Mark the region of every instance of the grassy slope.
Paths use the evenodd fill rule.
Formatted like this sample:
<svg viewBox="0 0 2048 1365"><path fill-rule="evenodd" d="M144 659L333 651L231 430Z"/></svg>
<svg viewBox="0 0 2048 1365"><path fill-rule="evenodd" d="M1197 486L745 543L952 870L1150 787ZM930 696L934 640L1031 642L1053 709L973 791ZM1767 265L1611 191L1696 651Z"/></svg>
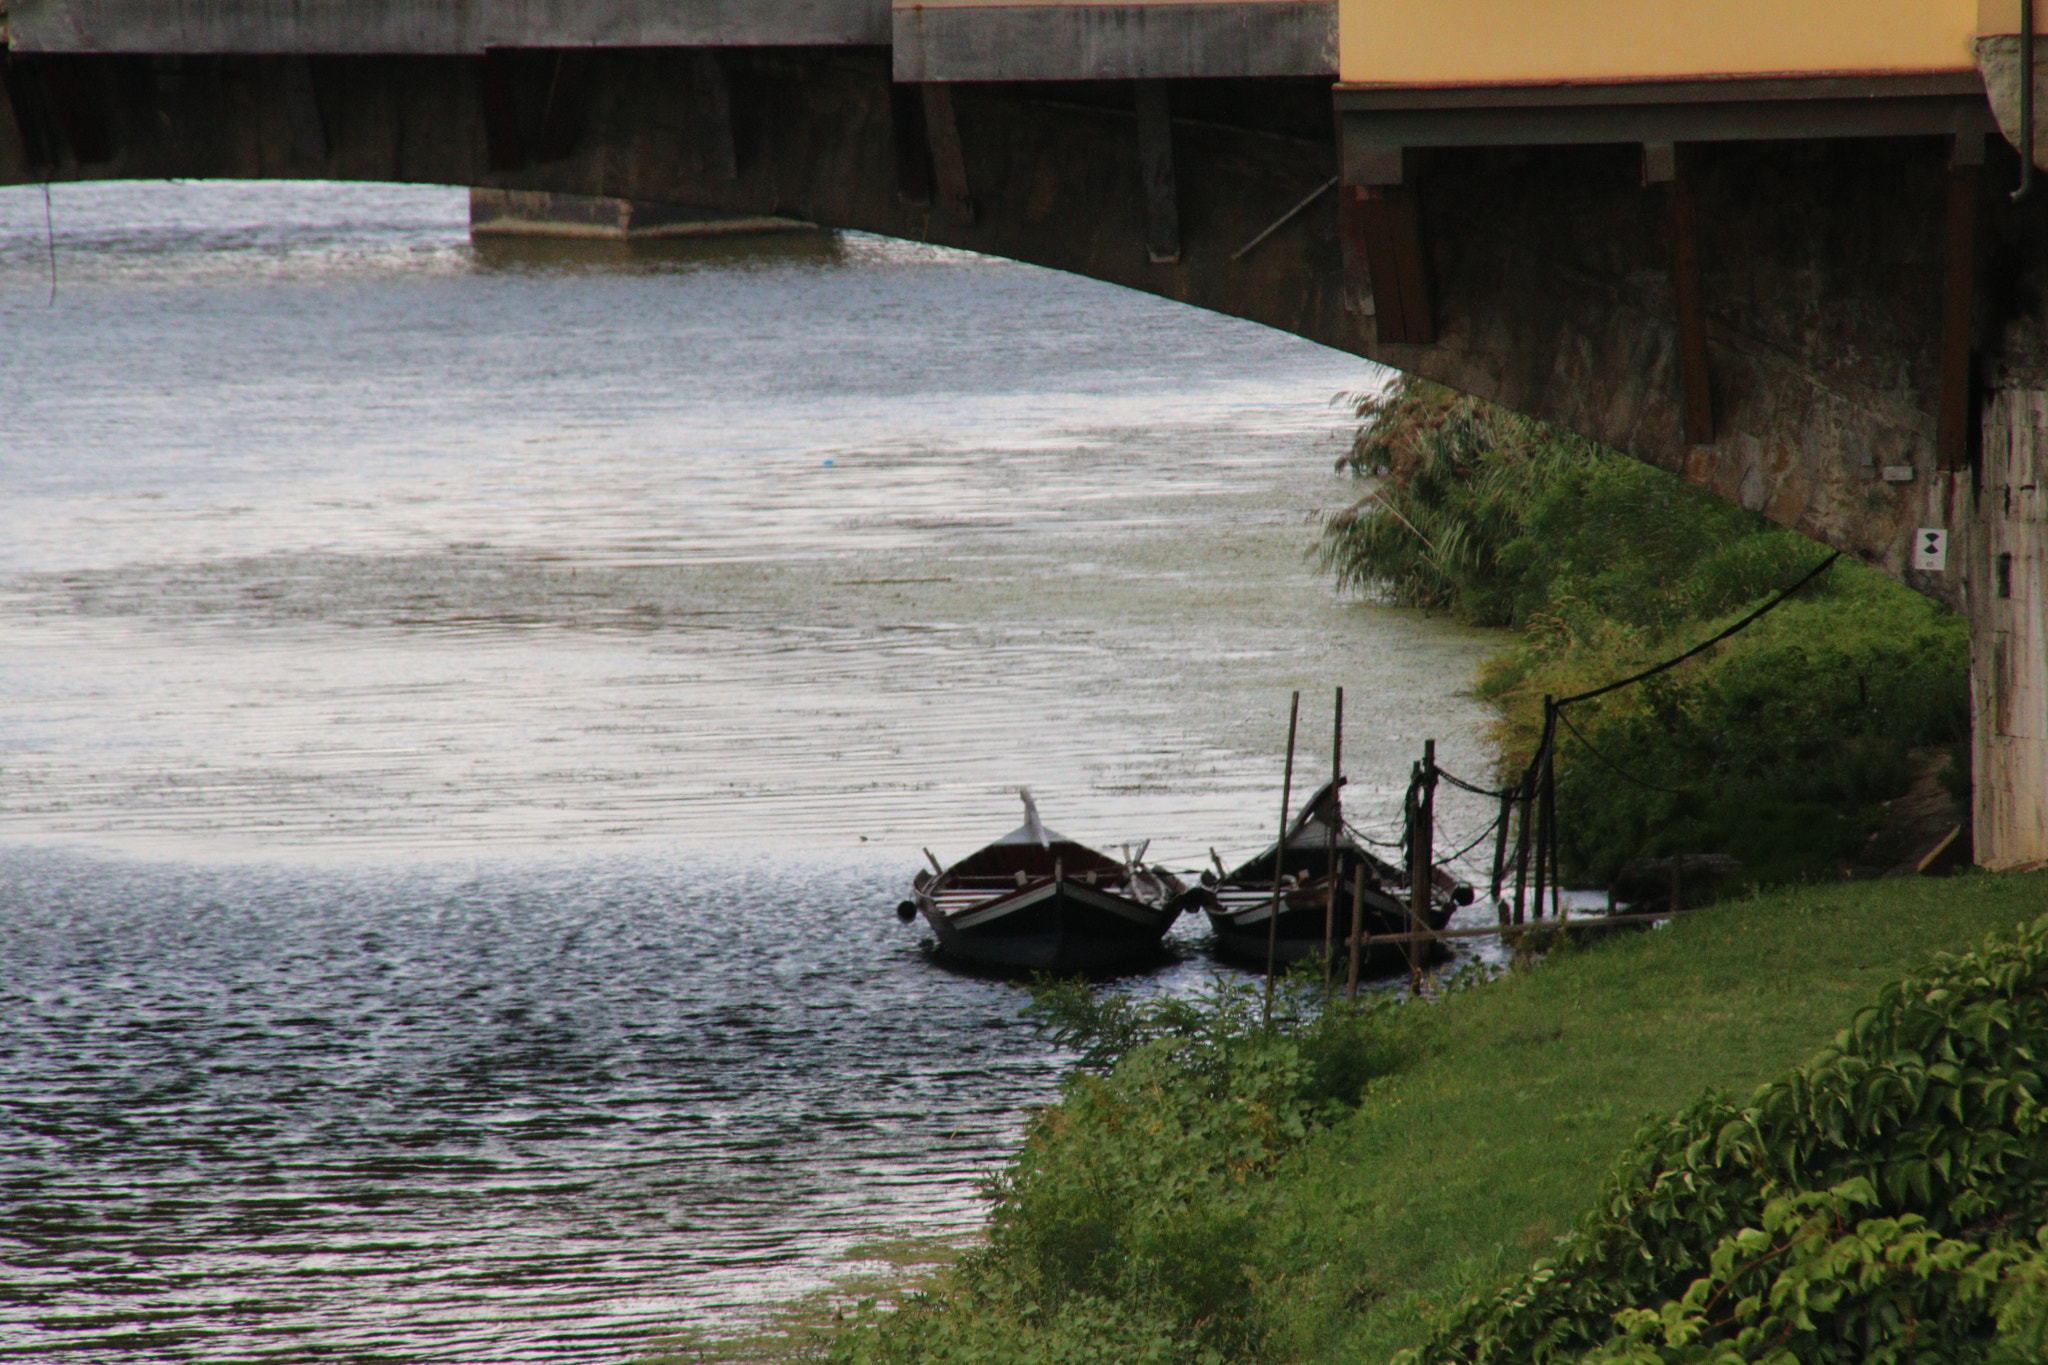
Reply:
<svg viewBox="0 0 2048 1365"><path fill-rule="evenodd" d="M1536 1259L1590 1206L1601 1179L1641 1117L1680 1106L1710 1086L1739 1094L1824 1045L1880 988L1936 952L1968 949L1989 933L2048 911L2048 874L1806 887L1725 905L1662 930L1554 956L1535 968L1445 1001L1416 1026L1417 1060L1379 1084L1357 1114L1316 1138L1285 1173L1262 1271L1284 1277L1268 1288L1282 1358L1379 1361L1421 1337L1436 1311Z"/></svg>

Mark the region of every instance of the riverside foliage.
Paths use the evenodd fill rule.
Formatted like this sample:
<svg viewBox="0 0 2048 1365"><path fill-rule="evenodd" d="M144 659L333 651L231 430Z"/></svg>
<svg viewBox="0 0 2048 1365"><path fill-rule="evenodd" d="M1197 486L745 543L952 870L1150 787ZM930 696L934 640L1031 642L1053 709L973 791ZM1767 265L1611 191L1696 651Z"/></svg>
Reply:
<svg viewBox="0 0 2048 1365"><path fill-rule="evenodd" d="M1028 1009L1049 1036L1079 1052L1083 1065L1065 1084L1059 1103L1031 1116L1018 1157L992 1182L988 1245L956 1267L943 1291L851 1328L835 1345L834 1360L854 1362L1217 1362L1260 1357L1266 1332L1264 1284L1283 1263L1263 1234L1262 1217L1274 1166L1313 1132L1352 1109L1369 1081L1393 1064L1392 1008L1386 1003L1323 1002L1319 987L1286 986L1271 1024L1262 1021L1259 990L1220 982L1199 999L1137 1002L1071 985L1042 988Z"/></svg>
<svg viewBox="0 0 2048 1365"><path fill-rule="evenodd" d="M1405 1365L1557 1360L1604 1365L1690 1365L1694 1362L1959 1362L2048 1360L2048 932L2047 919L1967 956L1937 958L1930 968L1888 988L1814 1061L1759 1089L1744 1106L1710 1095L1677 1116L1646 1125L1561 1253L1496 1293L1475 1299L1423 1347L1403 1354Z"/></svg>
<svg viewBox="0 0 2048 1365"><path fill-rule="evenodd" d="M1477 689L1502 708L1495 738L1502 776L1520 771L1536 745L1543 695L1569 695L1613 680L1705 638L1809 570L1823 553L1809 541L1649 466L1416 379L1358 403L1363 425L1345 465L1375 485L1363 500L1326 521L1318 552L1339 583L1403 604L1443 610L1474 624L1520 627L1522 638L1483 665ZM1559 749L1559 802L1565 872L1583 884L1607 885L1631 859L1710 850L1736 855L1754 885L1836 874L1860 857L1885 803L1905 792L1930 751L1953 750L1952 788L1968 782L1960 763L1968 722L1966 623L1871 570L1843 560L1811 589L1730 643L1649 684L1574 710Z"/></svg>
<svg viewBox="0 0 2048 1365"><path fill-rule="evenodd" d="M1660 1338L1635 1341L1609 1312L1663 1312L1715 1271L1713 1251L1748 1227L1774 1238L1761 1256L1812 1223L1841 1267L1870 1247L1878 1262L1937 1270L1960 1254L1945 1241L2027 1256L2036 1154L1995 1135L1974 1146L1989 1113L2015 1118L2043 1097L2024 1069L2045 1052L2041 931L1926 970L1929 953L1963 948L2039 914L2048 897L2043 873L1798 887L1726 903L1655 932L1616 936L1430 1002L1316 1016L1314 995L1283 995L1278 1029L1260 1030L1255 995L1241 987L1208 1002L1139 1004L1074 996L1038 1011L1092 1065L1069 1080L1062 1103L1034 1115L1014 1166L992 1185L990 1242L895 1313L870 1309L819 1346L837 1362L1120 1362L1362 1365L1419 1346L1429 1365L1483 1350L1488 1360L1578 1360L1599 1349L1680 1350ZM2025 1265L2004 1266L1954 1359L1979 1360L1995 1340L2001 1311L2021 1342ZM1592 1207L1595 1219L1635 1218L1625 1235L1676 1249L1659 1276L1589 1256L1629 1245L1568 1232ZM2005 1206L1935 1224L1930 1242L1902 1223L1968 1185ZM1799 1251L1785 1250L1716 1301L1707 1289L1696 1303L1715 1323ZM1767 1188L1752 1161L1794 1160L1798 1179ZM1610 1269L1621 1283L1612 1301L1594 1299ZM1803 1068L1854 1017L1851 1035ZM1768 1083L1748 1106L1700 1095L1748 1095ZM1558 1286L1560 1266L1584 1269L1572 1286ZM1806 1196L1840 1198L1841 1215Z"/></svg>

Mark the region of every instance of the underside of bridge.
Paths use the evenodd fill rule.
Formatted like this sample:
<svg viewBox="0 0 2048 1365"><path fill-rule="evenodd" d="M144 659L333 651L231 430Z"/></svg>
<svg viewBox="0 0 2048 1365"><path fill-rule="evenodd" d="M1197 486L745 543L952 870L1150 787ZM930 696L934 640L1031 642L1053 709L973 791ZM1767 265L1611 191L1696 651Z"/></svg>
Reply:
<svg viewBox="0 0 2048 1365"><path fill-rule="evenodd" d="M1164 66L1104 56L1078 81L1018 76L982 49L903 44L896 45L536 46L414 53L115 51L15 38L0 102L0 183L123 178L317 178L433 183L599 195L809 221L986 251L1128 286L1256 321L1430 377L1602 441L1811 535L1971 614L1974 638L1978 860L2007 867L2048 858L2048 625L2044 625L2043 425L2048 425L2048 193L2011 203L2020 160L1996 132L1976 73L1491 92L1335 88L1313 33L1234 29L1239 74L1206 74L1191 37ZM1945 560L1925 555L1928 528L1948 533Z"/></svg>

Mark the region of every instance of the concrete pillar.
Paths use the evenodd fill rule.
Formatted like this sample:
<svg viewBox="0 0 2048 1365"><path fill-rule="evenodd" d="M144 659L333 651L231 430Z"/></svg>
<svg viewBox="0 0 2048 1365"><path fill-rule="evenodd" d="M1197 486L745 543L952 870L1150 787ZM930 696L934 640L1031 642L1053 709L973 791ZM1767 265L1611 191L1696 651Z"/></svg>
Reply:
<svg viewBox="0 0 2048 1365"><path fill-rule="evenodd" d="M2008 374L1995 379L1984 410L1981 462L1974 496L1961 499L1968 526L1966 603L1972 634L1973 825L1976 862L1988 868L2020 867L2048 860L2048 584L2048 389L2037 375L2019 379Z"/></svg>

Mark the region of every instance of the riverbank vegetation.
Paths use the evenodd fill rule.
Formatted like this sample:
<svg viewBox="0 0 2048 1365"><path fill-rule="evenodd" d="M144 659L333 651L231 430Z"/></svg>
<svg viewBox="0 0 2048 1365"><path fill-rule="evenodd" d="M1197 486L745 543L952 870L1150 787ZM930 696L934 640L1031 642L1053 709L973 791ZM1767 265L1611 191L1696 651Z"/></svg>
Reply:
<svg viewBox="0 0 2048 1365"><path fill-rule="evenodd" d="M1900 1247L1929 1278L1960 1255L1995 1311L2006 1262L2038 1223L2029 1183L1950 1173L2002 1161L1978 1108L1996 1091L2014 1124L2037 1113L2019 1047L2048 1047L2048 1023L2031 1003L2048 985L2042 935L1887 994L1885 986L2038 913L2048 892L2042 876L1975 876L1797 888L1724 903L1661 929L1571 949L1434 1001L1320 1009L1299 994L1276 1030L1262 1030L1251 997L1227 992L1197 1005L1053 1011L1096 1064L1071 1077L1060 1104L1033 1116L1021 1154L993 1185L990 1240L897 1311L866 1316L831 1345L838 1362L1382 1361L1415 1347L1428 1359L1536 1359L1554 1338L1557 1358L1688 1359L1692 1341L1720 1347L1740 1330L1691 1326L1725 1316L1712 1284L1687 1308L1683 1296L1745 1219L1774 1240L1739 1257L1797 1244L1778 1258L1812 1280L1822 1246ZM1967 1185L1986 1201L1944 1224L1908 1225L1936 1194ZM1955 1074L1932 1054L1916 1065L1865 1054L1881 1043L1918 1040L1957 1052ZM1609 1262L1632 1237L1659 1249L1655 1273ZM1792 1075L1873 1002L1853 1045ZM1729 1309L1751 1314L1766 1343L1784 1331L1745 1288ZM1729 1185L1726 1197L1680 1198L1687 1170ZM1776 1075L1766 1117L1747 1120L1743 1097ZM1944 1305L1962 1291L1954 1277L1907 1290ZM1858 1076L1882 1076L1850 1108L1828 1108ZM1905 1017L1934 989L1949 991L1956 1008ZM1530 1267L1544 1259L1575 1269L1570 1291ZM1966 1106L1970 1129L1945 1124L1935 1110L1950 1097ZM1736 1120L1764 1137L1717 1146ZM1657 1315L1611 1322L1611 1305ZM1656 1232L1660 1207L1685 1225Z"/></svg>
<svg viewBox="0 0 2048 1365"><path fill-rule="evenodd" d="M1595 879L1657 853L1723 851L1743 859L1749 889L1659 928L1581 942L1561 930L1493 979L1471 971L1418 998L1355 1004L1292 988L1269 1026L1250 987L1146 1004L1072 988L1039 994L1033 1011L1080 1062L1056 1104L1031 1116L1020 1154L992 1184L989 1241L891 1309L860 1314L829 1343L837 1365L1403 1363L2048 1360L2048 1074L2048 873L1849 881L1887 805L1961 740L1967 715L1962 625L1875 574L1843 561L1810 591L1709 655L1573 716L1558 771L1568 873ZM1323 562L1349 586L1523 633L1488 663L1478 684L1503 710L1497 734L1504 776L1528 761L1542 698L1603 684L1711 636L1820 562L1815 546L1622 457L1418 383L1369 402L1352 463L1372 491L1326 527Z"/></svg>
<svg viewBox="0 0 2048 1365"><path fill-rule="evenodd" d="M1629 862L1698 852L1732 855L1744 869L1732 882L1754 886L1882 871L1921 852L1926 833L1887 823L1888 805L1920 783L1950 815L1967 805L1968 643L1965 622L1872 570L1844 558L1798 598L1712 652L1648 683L1573 709L1559 748L1558 795L1565 875L1581 885L1611 886ZM1800 577L1826 556L1814 543L1642 463L1416 379L1360 402L1361 431L1345 463L1372 487L1360 502L1326 521L1319 555L1340 583L1397 603L1448 612L1469 623L1517 627L1521 637L1482 667L1477 690L1502 709L1494 736L1502 778L1521 771L1538 742L1544 695L1567 696L1618 679L1709 637Z"/></svg>

